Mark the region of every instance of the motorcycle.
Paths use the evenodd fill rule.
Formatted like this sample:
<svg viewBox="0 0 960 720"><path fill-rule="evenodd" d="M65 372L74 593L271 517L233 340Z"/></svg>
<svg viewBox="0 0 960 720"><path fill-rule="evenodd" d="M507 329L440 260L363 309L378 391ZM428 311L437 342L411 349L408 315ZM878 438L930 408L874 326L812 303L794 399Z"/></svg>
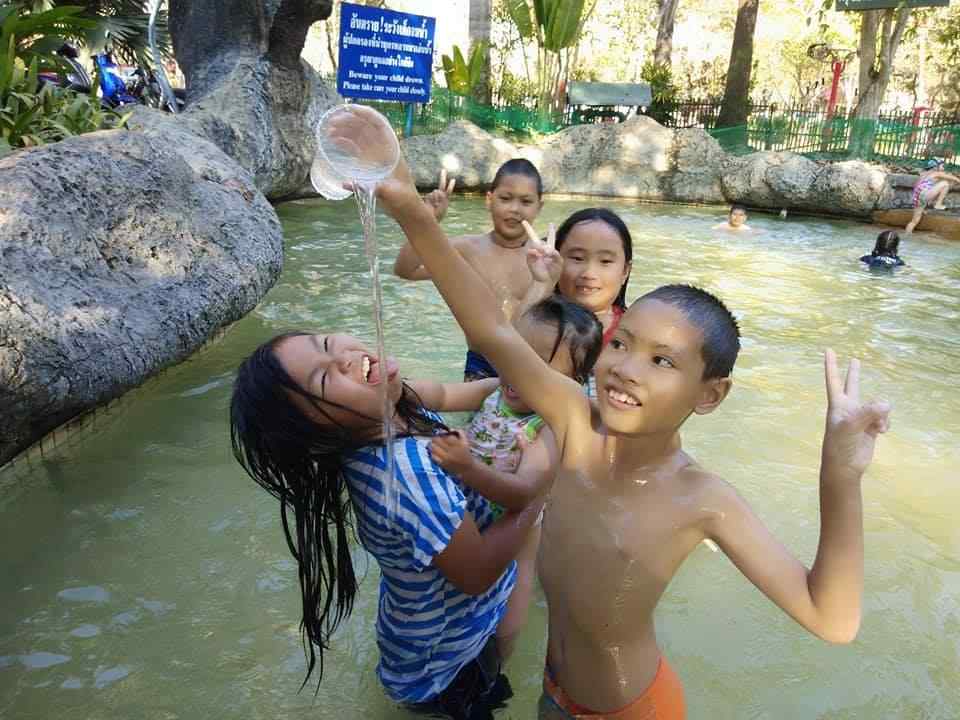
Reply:
<svg viewBox="0 0 960 720"><path fill-rule="evenodd" d="M69 44L64 43L56 52L57 55L68 69L64 75L54 72L42 72L37 75L40 82L70 89L80 93L87 93L91 91L92 81L89 73L79 61L79 54L76 48Z"/></svg>
<svg viewBox="0 0 960 720"><path fill-rule="evenodd" d="M97 68L102 98L109 107L116 108L132 104L143 104L159 109L164 109L176 112L182 110L185 104L185 91L181 89L173 89L173 100L165 102L161 85L154 73L148 68L137 67L123 68L117 66L109 52L94 55L94 61ZM176 107L169 107L172 102L176 102Z"/></svg>
<svg viewBox="0 0 960 720"><path fill-rule="evenodd" d="M151 70L139 67L122 67L117 65L109 51L93 55L101 103L106 108L115 109L134 104L144 104L155 108L177 112L183 109L185 102L185 91L181 89L171 89L173 100L165 101L161 84ZM39 81L83 93L90 93L93 82L90 75L79 60L77 48L65 43L56 52L67 68L67 73L43 72L39 74ZM170 106L175 101L175 108Z"/></svg>

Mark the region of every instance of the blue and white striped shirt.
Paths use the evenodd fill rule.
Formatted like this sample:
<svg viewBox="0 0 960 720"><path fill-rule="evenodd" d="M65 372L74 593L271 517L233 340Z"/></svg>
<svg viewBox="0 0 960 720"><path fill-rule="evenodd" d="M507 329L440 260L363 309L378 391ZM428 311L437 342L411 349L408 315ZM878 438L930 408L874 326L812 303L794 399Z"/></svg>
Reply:
<svg viewBox="0 0 960 720"><path fill-rule="evenodd" d="M346 458L344 470L357 519L358 535L363 546L374 556L381 570L377 639L381 657L376 671L389 696L398 701L414 703L432 700L449 685L462 667L479 655L487 639L495 632L516 580L516 562L512 563L498 581L484 594L472 597L455 588L431 562L447 547L467 512L471 513L481 531L494 521L488 501L447 474L429 456L427 437L408 437L394 441L396 513L385 508L383 479L386 471L386 454L384 445L363 447Z"/></svg>

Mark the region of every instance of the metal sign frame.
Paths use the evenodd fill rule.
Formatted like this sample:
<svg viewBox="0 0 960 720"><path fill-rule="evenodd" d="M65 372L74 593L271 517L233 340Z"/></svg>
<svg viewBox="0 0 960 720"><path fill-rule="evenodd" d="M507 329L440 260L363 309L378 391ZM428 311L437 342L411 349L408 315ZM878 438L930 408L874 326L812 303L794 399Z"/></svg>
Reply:
<svg viewBox="0 0 960 720"><path fill-rule="evenodd" d="M349 3L341 3L341 13L337 91L344 97L412 103L426 103L430 101L436 18Z"/></svg>

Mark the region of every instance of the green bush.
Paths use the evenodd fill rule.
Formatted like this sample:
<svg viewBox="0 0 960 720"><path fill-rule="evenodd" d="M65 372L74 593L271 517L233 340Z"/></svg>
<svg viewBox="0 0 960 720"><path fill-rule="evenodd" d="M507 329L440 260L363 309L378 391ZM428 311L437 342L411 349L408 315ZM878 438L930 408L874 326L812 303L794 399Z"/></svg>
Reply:
<svg viewBox="0 0 960 720"><path fill-rule="evenodd" d="M670 65L658 64L652 61L647 61L641 69L641 78L651 85L652 102L647 114L662 124L669 124L672 119L672 112L679 94L678 89L673 81L672 72Z"/></svg>
<svg viewBox="0 0 960 720"><path fill-rule="evenodd" d="M60 59L49 49L59 47L63 41L62 35L42 34L67 31L76 24L75 8L61 8L40 13L31 13L18 5L5 5L0 8L0 127L0 157L18 148L29 147L57 141L70 136L101 129L124 126L128 117L101 107L94 84L89 95L39 82L40 69L62 69Z"/></svg>

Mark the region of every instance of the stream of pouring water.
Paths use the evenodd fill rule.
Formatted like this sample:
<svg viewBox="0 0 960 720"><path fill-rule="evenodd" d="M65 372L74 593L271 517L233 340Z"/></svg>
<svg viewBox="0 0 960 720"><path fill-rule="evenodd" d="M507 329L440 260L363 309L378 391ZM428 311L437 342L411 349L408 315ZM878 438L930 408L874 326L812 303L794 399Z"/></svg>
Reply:
<svg viewBox="0 0 960 720"><path fill-rule="evenodd" d="M395 436L393 420L393 408L388 395L387 370L382 307L382 299L376 231L375 212L376 208L375 183L363 182L354 182L354 193L363 229L365 250L370 269L373 287L374 301L374 317L376 329L378 369L380 374L380 389L383 414L383 424L386 453L386 481L384 487L384 501L388 512L395 513L397 498L394 474L395 461L393 444Z"/></svg>

